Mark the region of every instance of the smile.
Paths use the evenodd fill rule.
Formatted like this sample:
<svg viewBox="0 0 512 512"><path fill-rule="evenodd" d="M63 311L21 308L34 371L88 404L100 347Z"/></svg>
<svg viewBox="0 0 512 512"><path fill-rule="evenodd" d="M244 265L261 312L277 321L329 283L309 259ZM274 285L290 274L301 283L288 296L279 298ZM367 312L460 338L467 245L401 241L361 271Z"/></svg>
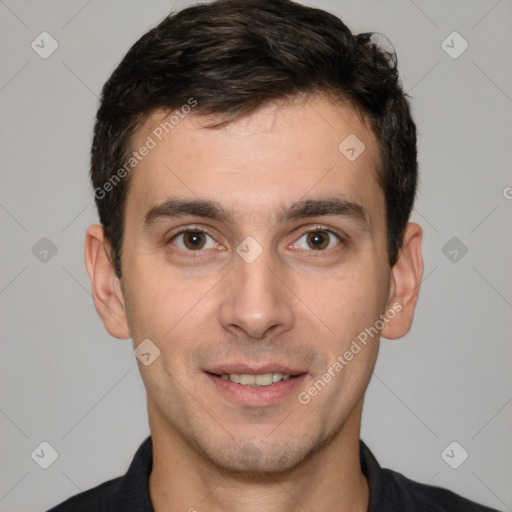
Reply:
<svg viewBox="0 0 512 512"><path fill-rule="evenodd" d="M229 401L243 406L264 407L275 405L290 396L295 396L302 387L307 374L306 372L297 372L293 370L282 368L281 372L268 369L258 372L248 368L244 369L255 373L242 373L240 366L237 373L235 368L216 372L205 371L204 374L214 386L216 392Z"/></svg>
<svg viewBox="0 0 512 512"><path fill-rule="evenodd" d="M226 380L230 380L231 382L245 386L257 387L268 386L290 378L290 374L274 373L266 373L257 375L245 374L235 374L237 373L227 374L225 373L220 375L220 378Z"/></svg>

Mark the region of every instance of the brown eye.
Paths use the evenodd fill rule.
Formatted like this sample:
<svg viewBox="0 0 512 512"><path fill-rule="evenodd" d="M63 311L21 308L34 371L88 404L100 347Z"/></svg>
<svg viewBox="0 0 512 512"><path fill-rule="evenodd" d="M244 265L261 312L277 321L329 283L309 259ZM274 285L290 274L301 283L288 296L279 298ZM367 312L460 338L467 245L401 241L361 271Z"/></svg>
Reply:
<svg viewBox="0 0 512 512"><path fill-rule="evenodd" d="M190 231L183 234L183 243L187 248L192 250L197 249L201 249L205 245L206 241L204 233Z"/></svg>
<svg viewBox="0 0 512 512"><path fill-rule="evenodd" d="M327 229L316 229L307 231L300 236L298 240L293 245L292 247L303 250L307 250L322 251L332 249L341 244L343 240L337 234Z"/></svg>
<svg viewBox="0 0 512 512"><path fill-rule="evenodd" d="M328 246L330 241L328 233L325 231L316 231L308 234L307 237L307 242L310 247L315 250L320 250L324 249Z"/></svg>
<svg viewBox="0 0 512 512"><path fill-rule="evenodd" d="M204 231L196 230L183 230L172 237L169 243L171 243L183 251L199 251L203 249L209 249L216 248L218 245L213 238Z"/></svg>

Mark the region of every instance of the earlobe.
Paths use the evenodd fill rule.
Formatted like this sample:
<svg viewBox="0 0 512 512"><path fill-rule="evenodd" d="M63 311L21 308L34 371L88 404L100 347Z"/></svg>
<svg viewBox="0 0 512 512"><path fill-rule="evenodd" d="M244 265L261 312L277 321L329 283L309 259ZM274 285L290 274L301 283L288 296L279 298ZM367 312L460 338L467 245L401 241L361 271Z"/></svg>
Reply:
<svg viewBox="0 0 512 512"><path fill-rule="evenodd" d="M109 256L110 248L101 225L96 224L89 227L86 234L84 255L87 271L90 279L94 305L108 332L116 338L125 339L130 337L125 310L124 299L119 282Z"/></svg>
<svg viewBox="0 0 512 512"><path fill-rule="evenodd" d="M405 336L411 327L415 309L418 298L423 271L423 261L421 253L422 229L417 223L408 223L404 235L404 242L399 254L399 258L391 271L391 281L386 316L389 320L381 332L382 337L389 339L397 339Z"/></svg>

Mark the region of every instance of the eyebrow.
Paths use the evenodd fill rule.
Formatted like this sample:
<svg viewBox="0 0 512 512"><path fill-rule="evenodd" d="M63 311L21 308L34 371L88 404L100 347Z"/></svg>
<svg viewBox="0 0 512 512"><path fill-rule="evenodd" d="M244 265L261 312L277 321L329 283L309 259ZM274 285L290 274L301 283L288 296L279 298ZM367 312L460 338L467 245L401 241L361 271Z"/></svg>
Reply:
<svg viewBox="0 0 512 512"><path fill-rule="evenodd" d="M361 229L366 229L369 224L369 218L366 210L361 205L339 197L329 197L331 198L301 200L290 207L282 209L276 220L278 223L310 217L334 215L348 218L358 224ZM149 229L158 219L173 218L178 218L186 216L197 216L219 221L229 225L234 225L234 213L226 210L217 202L206 199L191 200L187 199L173 198L151 208L144 216L144 229Z"/></svg>

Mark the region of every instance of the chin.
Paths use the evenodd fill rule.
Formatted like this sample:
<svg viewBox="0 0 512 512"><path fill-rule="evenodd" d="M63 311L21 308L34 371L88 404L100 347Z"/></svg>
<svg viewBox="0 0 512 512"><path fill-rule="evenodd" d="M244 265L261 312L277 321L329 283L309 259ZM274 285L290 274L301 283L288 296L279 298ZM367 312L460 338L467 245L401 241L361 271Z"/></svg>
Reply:
<svg viewBox="0 0 512 512"><path fill-rule="evenodd" d="M279 473L289 471L299 465L313 453L321 443L317 443L305 439L301 441L296 440L284 442L270 441L264 438L257 440L248 440L238 444L232 443L222 448L218 446L202 447L203 454L215 465L227 471L244 474L250 474Z"/></svg>

